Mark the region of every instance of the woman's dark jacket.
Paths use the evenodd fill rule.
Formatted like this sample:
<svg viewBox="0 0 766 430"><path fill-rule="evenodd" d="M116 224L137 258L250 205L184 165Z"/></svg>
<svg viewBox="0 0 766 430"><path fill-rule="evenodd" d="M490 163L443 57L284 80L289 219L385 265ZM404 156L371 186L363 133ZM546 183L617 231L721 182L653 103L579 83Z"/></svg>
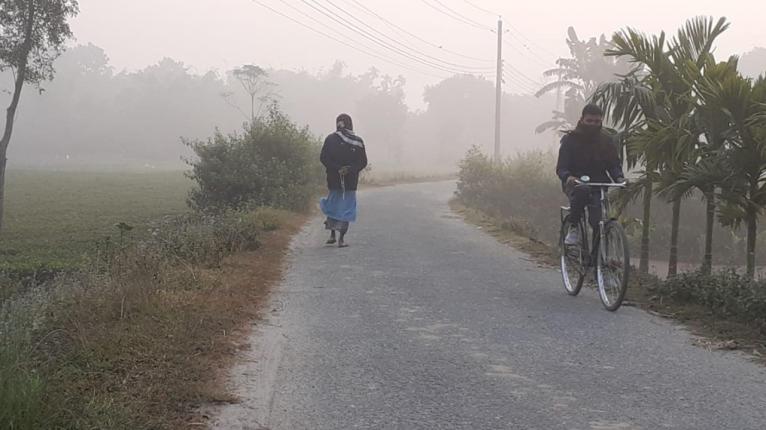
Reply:
<svg viewBox="0 0 766 430"><path fill-rule="evenodd" d="M366 151L363 145L359 146L346 143L335 133L326 137L321 153L320 160L326 169L327 175L327 185L330 190L342 190L341 179L338 171L345 166L350 166L350 170L345 176L345 190L349 191L353 191L357 190L360 172L367 167L368 162L367 158Z"/></svg>

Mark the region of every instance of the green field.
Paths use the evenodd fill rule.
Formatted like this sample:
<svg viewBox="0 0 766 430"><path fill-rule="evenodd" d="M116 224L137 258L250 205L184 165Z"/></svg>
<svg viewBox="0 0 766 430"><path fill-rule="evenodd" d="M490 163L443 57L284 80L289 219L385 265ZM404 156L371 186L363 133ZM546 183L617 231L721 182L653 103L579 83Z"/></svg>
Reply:
<svg viewBox="0 0 766 430"><path fill-rule="evenodd" d="M102 242L108 237L118 241L120 233L115 224L123 222L136 228L129 235L138 236L146 233L149 223L166 215L180 214L186 210L186 196L192 184L180 171L148 172L83 172L28 170L9 171L7 176L5 225L0 233L0 268L21 269L39 266L68 267L81 263L84 255L93 250L96 243Z"/></svg>

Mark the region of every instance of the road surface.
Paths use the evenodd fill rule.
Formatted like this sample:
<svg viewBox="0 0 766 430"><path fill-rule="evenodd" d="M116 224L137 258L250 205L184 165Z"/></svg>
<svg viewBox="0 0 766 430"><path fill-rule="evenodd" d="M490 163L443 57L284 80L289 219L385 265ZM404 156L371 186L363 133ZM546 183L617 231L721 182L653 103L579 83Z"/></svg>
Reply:
<svg viewBox="0 0 766 430"><path fill-rule="evenodd" d="M595 430L660 429L766 429L766 371L738 353L709 351L693 345L693 337L680 326L629 307L612 314L603 310L595 292L588 290L575 299L564 294L558 272L538 265L452 214L446 204L454 189L453 182L381 188L360 193L360 222L351 228L349 249L325 248L321 219L317 217L295 241L286 278L274 294L267 320L257 324L251 340L252 348L232 371L232 387L242 402L221 408L212 421L215 429L319 430L324 429L591 429Z"/></svg>

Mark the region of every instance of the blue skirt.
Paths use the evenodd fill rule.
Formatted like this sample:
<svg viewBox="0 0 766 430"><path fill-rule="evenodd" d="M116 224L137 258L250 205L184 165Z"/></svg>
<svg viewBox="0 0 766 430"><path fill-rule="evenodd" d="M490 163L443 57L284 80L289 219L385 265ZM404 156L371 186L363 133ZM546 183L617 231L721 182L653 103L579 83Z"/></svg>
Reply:
<svg viewBox="0 0 766 430"><path fill-rule="evenodd" d="M357 217L357 208L356 191L352 191L330 190L328 197L321 199L320 206L323 213L327 216L328 220L338 221L344 223L355 222Z"/></svg>

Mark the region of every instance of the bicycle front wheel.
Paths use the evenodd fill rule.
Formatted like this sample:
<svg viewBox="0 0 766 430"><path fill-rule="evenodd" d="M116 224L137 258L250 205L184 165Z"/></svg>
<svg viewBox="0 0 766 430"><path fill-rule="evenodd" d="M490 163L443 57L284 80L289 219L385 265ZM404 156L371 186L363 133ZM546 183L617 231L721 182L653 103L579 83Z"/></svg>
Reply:
<svg viewBox="0 0 766 430"><path fill-rule="evenodd" d="M583 265L583 247L579 245L569 246L565 244L565 239L570 225L568 216L562 224L559 243L560 253L560 264L564 288L568 294L574 296L578 295L582 287L585 275L585 271Z"/></svg>
<svg viewBox="0 0 766 430"><path fill-rule="evenodd" d="M603 239L600 244L599 255L597 267L597 276L599 295L605 308L610 311L615 311L621 306L627 290L629 278L630 266L629 251L627 238L621 225L616 221L611 221L605 224Z"/></svg>

